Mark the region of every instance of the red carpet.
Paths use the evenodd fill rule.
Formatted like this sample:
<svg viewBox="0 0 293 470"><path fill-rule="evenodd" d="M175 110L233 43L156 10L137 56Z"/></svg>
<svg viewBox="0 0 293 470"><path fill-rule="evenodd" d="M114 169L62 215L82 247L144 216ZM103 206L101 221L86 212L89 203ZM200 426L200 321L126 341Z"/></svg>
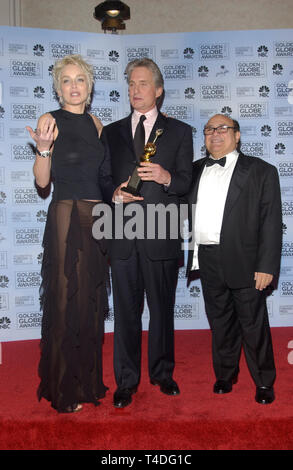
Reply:
<svg viewBox="0 0 293 470"><path fill-rule="evenodd" d="M288 363L288 344L293 338L293 327L272 329L277 369L277 380L275 385L276 399L272 405L259 405L254 400L255 388L242 355L239 380L232 393L220 396L212 393L214 379L211 363L210 331L176 331L176 353L177 363L174 377L180 386L181 394L177 397L169 397L162 394L157 387L151 386L147 377L146 348L147 332L143 337L143 368L141 384L132 404L124 410L116 410L112 405L112 395L115 389L112 367L112 334L105 334L104 355L104 382L111 388L100 406L86 405L80 413L59 416L46 401L37 402L36 391L38 385L37 368L39 357L38 341L23 341L2 344L2 364L0 368L0 450L176 450L293 450L293 364Z"/></svg>

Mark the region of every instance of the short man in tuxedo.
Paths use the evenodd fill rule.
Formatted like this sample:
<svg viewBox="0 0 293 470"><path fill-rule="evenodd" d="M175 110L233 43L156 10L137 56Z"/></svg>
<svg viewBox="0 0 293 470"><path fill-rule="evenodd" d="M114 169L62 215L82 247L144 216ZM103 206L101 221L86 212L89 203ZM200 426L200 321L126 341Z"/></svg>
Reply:
<svg viewBox="0 0 293 470"><path fill-rule="evenodd" d="M212 333L212 344L213 364L216 377L214 392L219 394L231 392L233 384L237 382L240 354L243 346L248 366L256 387L255 401L263 404L270 403L274 400L275 365L264 290L278 274L280 264L282 231L280 187L276 168L260 159L246 156L237 150L240 140L239 124L225 115L212 116L204 128L205 144L209 156L193 163L193 180L188 197L190 212L190 228L193 232L192 246L189 252L187 272L199 269L206 311Z"/></svg>
<svg viewBox="0 0 293 470"><path fill-rule="evenodd" d="M151 59L143 59L130 62L126 69L130 103L133 111L128 117L104 127L103 136L111 156L113 180L118 187L114 194L116 211L121 210L121 205L116 202L121 200L125 209L128 203L136 203L142 211L143 216L137 225L144 230L144 238L129 239L125 233L122 239L114 238L109 243L112 279L114 310L114 367L117 389L114 394L114 407L122 408L130 404L140 381L141 358L142 308L145 291L150 315L148 338L148 353L149 375L151 384L159 386L161 391L168 395L179 395L179 387L173 379L174 361L174 306L178 272L178 260L181 255L181 239L171 237L172 227L166 218L166 236L162 238L157 234L148 239L146 214L148 206L159 204L166 209L170 203L179 209L179 197L187 193L191 182L193 153L192 131L190 126L176 119L166 117L158 111L156 103L163 93L163 77L157 65ZM156 141L157 150L150 163L144 162L138 172L143 183L139 197L126 193L122 189L144 152L145 142L154 142L156 129L162 129L163 133ZM139 132L142 137L142 141L137 137ZM126 229L127 216L123 225Z"/></svg>

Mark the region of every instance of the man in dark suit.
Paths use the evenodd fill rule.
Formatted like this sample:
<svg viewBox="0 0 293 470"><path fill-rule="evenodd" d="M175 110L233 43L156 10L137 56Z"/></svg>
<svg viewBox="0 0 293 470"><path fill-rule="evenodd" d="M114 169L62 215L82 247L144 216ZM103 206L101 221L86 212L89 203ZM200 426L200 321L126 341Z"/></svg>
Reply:
<svg viewBox="0 0 293 470"><path fill-rule="evenodd" d="M274 399L275 365L264 290L278 274L280 262L282 229L280 189L278 176L276 168L260 159L246 156L237 150L240 139L239 123L223 115L214 115L204 127L205 143L209 156L193 163L193 180L188 197L190 212L190 230L194 231L188 258L187 275L192 270L199 269L206 311L212 333L212 344L213 364L216 377L214 393L229 393L236 382L239 370L240 351L243 346L248 366L256 387L255 400L260 403L271 403Z"/></svg>
<svg viewBox="0 0 293 470"><path fill-rule="evenodd" d="M174 307L178 270L178 261L181 254L181 242L178 231L174 237L174 226L178 222L176 214L165 219L165 235L160 236L158 229L161 217L152 216L148 209L159 204L161 209L167 210L171 207L179 212L179 197L187 193L191 182L193 154L192 131L190 126L178 120L166 117L158 111L156 104L163 92L163 78L157 65L151 59L141 59L129 63L126 69L130 102L133 112L127 117L105 127L102 135L111 156L113 178L115 185L119 185L114 194L116 200L114 220L118 219L117 215L122 206L129 213L131 206L136 214L136 231L144 235L132 237L127 231L131 218L124 213L123 226L124 232L120 239L116 235L109 244L112 278L114 310L114 367L117 389L114 394L114 406L120 408L129 405L140 381L141 358L142 308L145 291L150 315L148 338L148 353L149 375L151 384L159 386L161 391L168 395L179 395L179 387L173 379L174 361ZM157 128L163 131L156 141L156 153L149 162L144 162L138 170L142 183L139 196L128 193L122 190L140 159L146 142L153 142ZM137 132L144 134L139 148ZM117 202L122 201L123 206Z"/></svg>

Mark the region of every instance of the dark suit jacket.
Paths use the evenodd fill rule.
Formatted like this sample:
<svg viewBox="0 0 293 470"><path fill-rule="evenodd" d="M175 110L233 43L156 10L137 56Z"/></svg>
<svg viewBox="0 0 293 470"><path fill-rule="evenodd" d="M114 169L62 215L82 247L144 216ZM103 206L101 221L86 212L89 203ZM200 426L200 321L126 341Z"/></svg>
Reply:
<svg viewBox="0 0 293 470"><path fill-rule="evenodd" d="M192 130L190 126L178 120L171 118L167 118L159 112L158 116L151 133L149 141L153 142L156 129L164 128L163 134L156 140L157 152L151 159L152 163L157 163L170 172L172 179L168 190L155 182L144 182L140 192L144 199L140 206L143 207L145 236L147 231L146 214L147 205L160 203L165 207L169 204L179 205L179 197L187 193L191 184L193 152ZM131 114L128 117L105 126L103 130L102 140L110 153L113 179L116 187L127 180L134 170L136 163L136 157L134 151L131 124ZM152 259L172 259L180 256L181 241L179 237L172 240L170 234L171 226L167 223L166 235L165 239L159 239L157 235L152 239L143 239L147 255ZM111 240L109 244L110 258L127 259L130 255L134 241L123 238ZM124 225L130 217L124 217Z"/></svg>
<svg viewBox="0 0 293 470"><path fill-rule="evenodd" d="M247 287L253 285L254 273L261 272L278 275L279 271L282 239L282 217L280 188L277 170L274 166L258 158L246 156L240 153L231 179L224 210L220 241L221 258L227 284L232 288ZM205 163L206 157L193 163L193 176L191 189L187 197L189 205L189 223L191 232L192 216L195 208L191 206L196 203L199 182ZM188 256L187 275L192 265L193 250L190 250Z"/></svg>

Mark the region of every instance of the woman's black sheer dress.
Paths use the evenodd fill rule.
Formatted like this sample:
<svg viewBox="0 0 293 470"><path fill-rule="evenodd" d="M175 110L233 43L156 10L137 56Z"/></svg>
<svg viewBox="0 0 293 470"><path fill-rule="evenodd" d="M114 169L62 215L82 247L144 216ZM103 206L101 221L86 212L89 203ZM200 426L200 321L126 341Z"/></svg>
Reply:
<svg viewBox="0 0 293 470"><path fill-rule="evenodd" d="M104 318L108 308L107 295L108 270L105 241L95 240L92 235L93 218L92 209L96 203L84 199L102 200L100 181L110 174L109 165L92 118L87 113L76 114L61 110L50 112L55 118L59 133L54 145L52 160L52 174L54 189L52 200L49 206L47 220L43 242L44 251L42 268L41 305L43 312L41 348L41 357L39 366L40 384L38 391L38 398L46 398L57 411L61 412L78 403L89 403L98 404L98 399L104 397L107 389L103 383L102 374L102 345L104 329Z"/></svg>

